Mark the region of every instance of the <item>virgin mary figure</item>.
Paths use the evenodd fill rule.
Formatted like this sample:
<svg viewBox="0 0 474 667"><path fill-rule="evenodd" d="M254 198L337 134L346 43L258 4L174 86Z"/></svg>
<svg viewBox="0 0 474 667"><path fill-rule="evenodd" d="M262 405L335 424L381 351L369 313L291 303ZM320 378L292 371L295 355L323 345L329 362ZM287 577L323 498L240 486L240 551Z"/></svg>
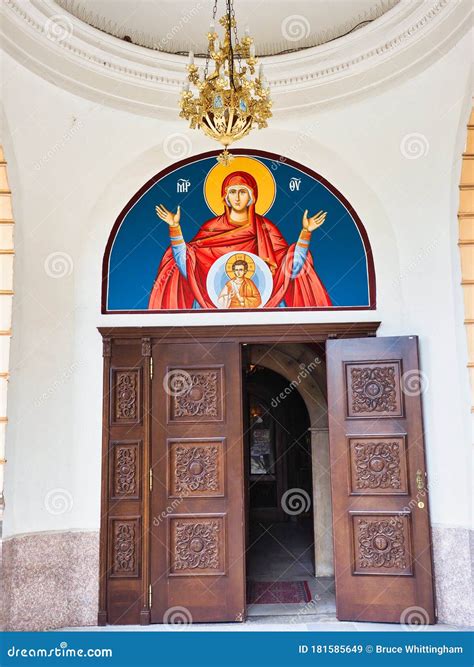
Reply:
<svg viewBox="0 0 474 667"><path fill-rule="evenodd" d="M256 213L255 206L258 199L258 187L255 178L245 171L234 171L224 178L221 188L221 195L224 205L224 213L205 222L192 240L186 243L180 227L181 215L180 206L174 214L161 205L156 207L157 216L169 225L170 246L164 254L150 296L148 308L154 310L177 310L197 308L216 309L206 289L206 279L210 268L218 258L231 251L256 254L269 266L273 279L273 290L264 308L287 307L293 308L332 306L331 299L315 271L309 247L312 232L324 223L326 213L321 211L313 216L308 216L308 211L304 212L301 230L297 241L289 245L275 224L268 219Z"/></svg>

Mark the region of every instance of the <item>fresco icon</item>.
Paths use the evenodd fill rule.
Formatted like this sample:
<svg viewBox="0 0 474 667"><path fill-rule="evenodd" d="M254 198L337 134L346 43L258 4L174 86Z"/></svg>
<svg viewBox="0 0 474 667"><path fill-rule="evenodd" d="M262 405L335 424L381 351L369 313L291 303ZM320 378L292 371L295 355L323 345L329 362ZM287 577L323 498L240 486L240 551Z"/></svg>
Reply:
<svg viewBox="0 0 474 667"><path fill-rule="evenodd" d="M249 270L245 260L231 273L239 272L226 285L215 303L207 290L207 276L217 257L230 253L250 253L265 262L272 277L272 291L265 305L271 307L306 307L331 306L331 300L315 270L309 248L311 233L324 223L327 214L322 210L310 216L306 209L301 216L299 235L293 244L288 244L277 225L258 211L266 212L274 201L276 186L271 170L254 158L237 158L242 169L237 169L234 161L230 168L218 163L211 169L204 186L204 195L208 205L217 215L203 223L198 232L190 242L185 242L181 226L181 204L174 213L161 204L156 207L157 217L169 226L170 245L161 262L149 301L149 309L233 308L259 308L262 301L257 289L248 274Z"/></svg>
<svg viewBox="0 0 474 667"><path fill-rule="evenodd" d="M273 286L272 274L266 263L259 257L252 253L237 253L230 251L215 261L208 273L206 286L209 296L216 307L222 309L251 308L260 308L264 307L271 295Z"/></svg>
<svg viewBox="0 0 474 667"><path fill-rule="evenodd" d="M218 310L372 308L375 304L375 282L372 256L365 229L348 202L324 179L310 170L281 156L243 149L228 166L217 163L213 154L192 157L168 168L145 184L124 209L114 225L104 257L103 312L144 312Z"/></svg>

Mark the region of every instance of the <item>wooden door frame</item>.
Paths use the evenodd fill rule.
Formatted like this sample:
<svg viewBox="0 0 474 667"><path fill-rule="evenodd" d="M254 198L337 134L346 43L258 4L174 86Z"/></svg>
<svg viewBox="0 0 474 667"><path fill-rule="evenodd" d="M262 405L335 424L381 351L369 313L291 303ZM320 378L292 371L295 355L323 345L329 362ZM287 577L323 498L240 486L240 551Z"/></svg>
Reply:
<svg viewBox="0 0 474 667"><path fill-rule="evenodd" d="M110 420L111 364L112 347L133 343L140 344L145 374L150 370L153 347L155 343L200 341L213 342L236 342L240 344L324 343L327 339L340 338L358 338L375 336L380 325L379 321L358 322L321 323L191 326L101 327L97 328L103 339L103 395L102 440L101 505L100 540L99 598L98 625L106 625L108 620L107 607L109 506L108 501L109 480ZM143 605L138 618L133 622L145 625L150 624L150 606L148 593L150 574L150 541L148 537L150 517L150 495L148 477L151 448L150 383L144 381L144 429L143 452L139 477L142 487L141 499L142 535L140 557L143 570Z"/></svg>

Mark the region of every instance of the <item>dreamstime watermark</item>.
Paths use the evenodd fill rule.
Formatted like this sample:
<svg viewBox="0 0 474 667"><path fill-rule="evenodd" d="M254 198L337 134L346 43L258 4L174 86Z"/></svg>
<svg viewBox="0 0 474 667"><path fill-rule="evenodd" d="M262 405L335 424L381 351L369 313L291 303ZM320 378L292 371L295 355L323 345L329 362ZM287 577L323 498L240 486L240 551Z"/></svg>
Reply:
<svg viewBox="0 0 474 667"><path fill-rule="evenodd" d="M47 492L44 499L44 505L49 514L58 515L71 511L73 504L73 496L69 491L63 488L54 488Z"/></svg>
<svg viewBox="0 0 474 667"><path fill-rule="evenodd" d="M393 527L401 517L406 517L417 508L420 510L425 510L425 501L438 480L437 475L431 475L428 483L426 474L421 470L419 470L415 481L416 495L413 496L404 507L396 511L394 515L388 521Z"/></svg>
<svg viewBox="0 0 474 667"><path fill-rule="evenodd" d="M46 274L50 277L55 279L62 278L71 274L73 270L73 258L67 253L58 251L49 254L44 261L44 267Z"/></svg>
<svg viewBox="0 0 474 667"><path fill-rule="evenodd" d="M8 648L7 653L8 657L25 657L40 658L44 657L57 658L83 657L92 658L111 658L113 654L112 648L90 648L86 649L80 648L69 648L67 642L63 641L58 646L50 648L34 647L36 648L17 648L13 645Z"/></svg>
<svg viewBox="0 0 474 667"><path fill-rule="evenodd" d="M309 364L302 363L298 364L300 369L295 379L293 379L285 389L280 392L277 396L272 398L271 404L273 408L275 408L300 385L303 380L308 377L317 366L321 364L321 360L319 357L315 357Z"/></svg>
<svg viewBox="0 0 474 667"><path fill-rule="evenodd" d="M170 626L176 627L191 625L193 621L192 615L190 611L186 607L180 606L174 606L167 609L163 616L163 624Z"/></svg>
<svg viewBox="0 0 474 667"><path fill-rule="evenodd" d="M428 612L423 607L417 606L412 606L403 610L403 611L400 617L400 623L403 629L413 631L425 630L429 623L430 618Z"/></svg>
<svg viewBox="0 0 474 667"><path fill-rule="evenodd" d="M182 133L174 133L165 138L163 145L163 149L165 154L172 159L188 157L192 151L192 143L189 137Z"/></svg>
<svg viewBox="0 0 474 667"><path fill-rule="evenodd" d="M158 527L168 516L174 512L179 505L183 502L183 498L176 498L163 510L161 512L157 517L153 517L153 526Z"/></svg>
<svg viewBox="0 0 474 667"><path fill-rule="evenodd" d="M417 396L421 395L427 391L429 386L429 380L427 375L422 371L418 369L414 369L404 372L401 379L402 380L401 384L402 392L407 396Z"/></svg>
<svg viewBox="0 0 474 667"><path fill-rule="evenodd" d="M191 8L185 13L181 17L178 22L173 25L173 26L159 42L158 44L160 48L166 47L181 31L190 21L198 15L202 8L201 2L197 4Z"/></svg>
<svg viewBox="0 0 474 667"><path fill-rule="evenodd" d="M67 39L73 32L73 24L71 19L67 16L63 14L56 14L47 19L44 26L44 32L49 40L60 43Z"/></svg>
<svg viewBox="0 0 474 667"><path fill-rule="evenodd" d="M176 397L186 394L192 387L192 377L188 372L182 369L172 369L166 373L163 379L163 388L168 395Z"/></svg>
<svg viewBox="0 0 474 667"><path fill-rule="evenodd" d="M412 133L404 136L400 143L400 152L406 159L414 160L427 156L429 151L429 143L427 138L424 134L418 133Z"/></svg>
<svg viewBox="0 0 474 667"><path fill-rule="evenodd" d="M297 42L308 37L310 34L311 28L308 19L302 15L290 15L283 20L281 24L281 33L285 39L291 42Z"/></svg>
<svg viewBox="0 0 474 667"><path fill-rule="evenodd" d="M73 374L77 369L79 365L78 363L74 363L68 368L58 377L50 384L47 390L42 393L34 403L34 407L40 407L42 403L52 396L61 386L71 378Z"/></svg>
<svg viewBox="0 0 474 667"><path fill-rule="evenodd" d="M289 623L292 624L300 623L304 621L303 616L312 614L313 612L317 614L318 606L319 601L320 603L321 597L319 594L315 594L313 598L309 601L301 608L298 611L295 615L291 617ZM319 623L319 617L318 620Z"/></svg>
<svg viewBox="0 0 474 667"><path fill-rule="evenodd" d="M303 513L309 511L311 504L311 500L309 494L304 489L298 488L288 489L282 496L281 501L281 506L285 513L291 516L295 516Z"/></svg>
<svg viewBox="0 0 474 667"><path fill-rule="evenodd" d="M74 119L72 127L67 132L62 135L61 139L54 144L40 159L35 162L34 169L38 171L48 163L74 136L78 131L84 127L83 121Z"/></svg>
<svg viewBox="0 0 474 667"><path fill-rule="evenodd" d="M287 150L285 156L279 156L278 160L272 160L270 167L273 171L277 171L280 166L288 162L291 157L297 155L305 144L315 133L315 131L319 124L316 120L304 126L300 132L296 136L295 140Z"/></svg>
<svg viewBox="0 0 474 667"><path fill-rule="evenodd" d="M404 269L394 280L391 287L398 290L402 281L410 274L417 269L440 243L440 238L438 237L432 240L428 245L423 247L410 261Z"/></svg>

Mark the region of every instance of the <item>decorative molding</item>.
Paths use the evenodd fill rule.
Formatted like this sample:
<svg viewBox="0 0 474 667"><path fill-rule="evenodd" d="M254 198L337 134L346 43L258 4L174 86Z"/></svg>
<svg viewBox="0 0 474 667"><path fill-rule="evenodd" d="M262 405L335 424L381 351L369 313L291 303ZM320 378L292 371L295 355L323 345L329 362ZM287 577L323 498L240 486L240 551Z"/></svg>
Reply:
<svg viewBox="0 0 474 667"><path fill-rule="evenodd" d="M111 358L112 342L110 338L103 338L103 357L106 357Z"/></svg>
<svg viewBox="0 0 474 667"><path fill-rule="evenodd" d="M388 81L412 68L428 65L440 58L471 26L471 3L450 2L446 0L401 0L395 7L368 25L346 36L323 45L287 54L265 58L267 77L270 83L276 111L336 102ZM156 116L157 110L176 112L176 99L184 77L186 58L147 49L118 39L91 27L70 14L64 14L71 29L55 39L51 29L51 19L58 16L58 5L52 0L4 0L1 27L6 50L26 67L56 84L84 97L143 114ZM307 95L312 87L315 95Z"/></svg>
<svg viewBox="0 0 474 667"><path fill-rule="evenodd" d="M196 34L191 35L188 39L176 40L173 34L166 33L166 26L154 26L155 34L133 29L130 25L123 22L116 21L109 17L90 10L81 0L55 0L57 4L66 11L87 24L119 39L125 39L135 45L167 53L180 53L189 51L189 43ZM280 41L264 41L258 33L254 34L258 51L257 57L277 54L281 52L294 51L314 47L342 37L358 28L362 24L375 20L398 4L399 0L373 0L373 5L358 13L353 15L351 19L334 25L330 28L317 31L308 29L308 36L301 35L296 42L290 42L281 36ZM202 17L199 13L202 8L202 4L198 3L187 10L183 7L181 14L176 16L176 33L180 34L179 26L185 18L188 25L194 19L196 23L202 22ZM203 39L201 45L196 41L194 51L205 52L207 45L203 30L199 37ZM296 28L304 29L304 25L296 23ZM161 36L155 32L160 29L164 31ZM301 19L308 20L308 16ZM281 18L286 18L284 13ZM169 44L170 48L164 48Z"/></svg>
<svg viewBox="0 0 474 667"><path fill-rule="evenodd" d="M142 356L146 357L150 357L151 355L151 341L149 337L146 337L142 339L142 346L141 350Z"/></svg>

